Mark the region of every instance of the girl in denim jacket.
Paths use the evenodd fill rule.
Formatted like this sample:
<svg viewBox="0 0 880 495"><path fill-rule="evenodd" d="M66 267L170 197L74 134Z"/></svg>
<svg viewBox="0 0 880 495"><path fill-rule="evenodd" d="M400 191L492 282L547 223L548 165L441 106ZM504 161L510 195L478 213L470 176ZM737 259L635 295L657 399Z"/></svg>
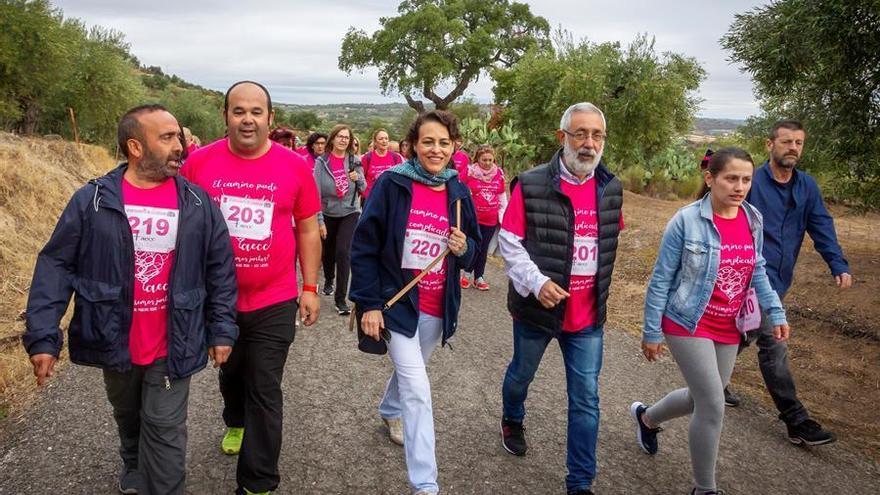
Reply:
<svg viewBox="0 0 880 495"><path fill-rule="evenodd" d="M758 305L766 311L774 328L776 339L788 339L789 329L779 297L769 284L762 255L763 233L761 214L744 200L751 186L754 164L748 153L738 148L726 148L715 153L707 163L702 199L680 209L667 226L646 295L642 348L648 361L655 361L662 353L661 342L665 340L687 383L687 387L675 390L650 407L638 401L631 405L630 412L636 424L638 445L649 455L658 451L657 435L661 424L673 418L692 415L689 427L689 444L695 484L691 495L722 494L715 486L715 468L724 412L724 388L731 378L741 334L758 326L761 320Z"/></svg>

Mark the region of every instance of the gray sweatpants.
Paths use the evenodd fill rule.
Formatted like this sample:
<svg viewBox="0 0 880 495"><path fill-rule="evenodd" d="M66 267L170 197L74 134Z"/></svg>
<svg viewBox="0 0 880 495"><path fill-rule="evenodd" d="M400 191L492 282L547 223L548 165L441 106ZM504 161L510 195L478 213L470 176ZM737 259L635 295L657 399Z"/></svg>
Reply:
<svg viewBox="0 0 880 495"><path fill-rule="evenodd" d="M735 363L738 346L721 344L705 338L671 336L666 334L666 342L683 375L688 387L672 391L646 411L649 420L658 425L671 419L692 414L689 429L689 448L697 493L715 490L715 469L724 413L724 388L729 382Z"/></svg>
<svg viewBox="0 0 880 495"><path fill-rule="evenodd" d="M165 381L168 374L165 360L161 359L148 366L133 366L128 372L122 373L104 370L104 382L108 398L112 406L120 439L120 453L126 471L138 470L140 474L141 484L137 491L142 495L185 494L185 465L187 434L186 425L190 378Z"/></svg>

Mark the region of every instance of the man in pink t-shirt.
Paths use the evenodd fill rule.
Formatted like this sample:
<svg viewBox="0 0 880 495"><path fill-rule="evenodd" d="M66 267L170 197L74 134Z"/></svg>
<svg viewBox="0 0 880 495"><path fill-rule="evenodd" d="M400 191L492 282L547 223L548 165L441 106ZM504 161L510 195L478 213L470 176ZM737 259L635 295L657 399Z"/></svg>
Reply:
<svg viewBox="0 0 880 495"><path fill-rule="evenodd" d="M206 189L222 211L232 239L239 289L238 309L239 339L227 364L221 369L220 388L224 401L223 417L228 429L220 445L226 454L239 454L237 470L238 491L263 492L275 491L279 483L278 461L281 445L283 399L281 381L289 348L294 338L297 307L305 326L315 324L320 307L316 292L321 249L317 217L320 207L317 189L308 166L302 156L269 140L268 136L273 117L270 93L259 83L244 81L235 84L227 91L224 108L228 137L200 149L188 159L183 174ZM295 265L297 254L302 268L303 292L298 291Z"/></svg>
<svg viewBox="0 0 880 495"><path fill-rule="evenodd" d="M75 293L74 313L67 332L71 362L102 368L104 386L116 421L123 467L117 487L121 493L185 493L186 419L191 376L213 359L216 367L226 362L237 336L235 309L236 290L232 251L226 226L218 208L211 203L205 191L177 175L183 151L182 134L177 120L160 105L142 105L125 112L118 125L119 147L127 162L78 190L62 214L52 236L39 255L28 300L26 333L23 338L40 386L51 373L63 343L60 321L71 297ZM82 490L92 490L82 479Z"/></svg>
<svg viewBox="0 0 880 495"><path fill-rule="evenodd" d="M510 454L525 455L527 447L523 426L528 389L548 344L554 337L559 341L566 370L568 399L567 467L566 486L569 494L592 495L591 487L596 473L596 449L599 423L598 382L603 353L603 336L609 287L615 259L618 234L622 228L622 185L601 162L605 139L605 119L600 109L589 103L579 103L568 108L562 116L557 136L562 147L548 163L524 172L513 182L513 192L502 222L499 245L510 281L508 308L513 318L514 354L506 373L503 386L502 444Z"/></svg>

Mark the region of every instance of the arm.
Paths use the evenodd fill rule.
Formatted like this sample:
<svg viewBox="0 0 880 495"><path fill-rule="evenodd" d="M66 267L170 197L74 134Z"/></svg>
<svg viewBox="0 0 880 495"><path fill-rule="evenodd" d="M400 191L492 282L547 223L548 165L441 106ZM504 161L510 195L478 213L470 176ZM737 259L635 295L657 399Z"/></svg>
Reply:
<svg viewBox="0 0 880 495"><path fill-rule="evenodd" d="M304 285L318 285L318 272L321 262L321 238L317 216L316 214L306 218L296 220L297 227L296 232L300 263ZM320 302L314 292L302 292L301 297L301 317L306 326L311 326L317 319L320 312Z"/></svg>
<svg viewBox="0 0 880 495"><path fill-rule="evenodd" d="M22 340L31 361L38 386L43 386L48 378L54 374L54 365L57 360L63 345L63 336L60 326L60 321L67 309L73 290L73 284L77 268L77 258L82 231L82 205L77 204L76 193L62 213L49 240L38 256L28 298L26 314L26 330Z"/></svg>
<svg viewBox="0 0 880 495"><path fill-rule="evenodd" d="M324 171L324 164L323 157L316 157L316 161L313 172L314 176L314 180L317 191L318 203L322 205L322 199L321 182ZM323 213L319 210L317 214L317 221L320 227L324 230L324 222ZM326 237L326 229L321 234L321 238Z"/></svg>
<svg viewBox="0 0 880 495"><path fill-rule="evenodd" d="M653 271L646 293L644 313L643 343L657 344L663 341L661 326L662 317L667 305L669 294L672 289L672 284L681 266L681 256L684 232L683 225L683 219L679 211L668 223L663 236Z"/></svg>
<svg viewBox="0 0 880 495"><path fill-rule="evenodd" d="M836 277L851 272L847 261L843 255L842 249L838 241L833 220L825 205L817 185L811 181L809 185L811 200L807 208L806 228L816 248L830 268L832 275Z"/></svg>
<svg viewBox="0 0 880 495"><path fill-rule="evenodd" d="M505 213L498 239L500 252L504 260L506 273L510 279L516 292L524 298L531 294L538 298L541 289L550 278L542 273L535 263L531 259L523 244L526 232L526 219L523 198L519 186L515 186L508 206Z"/></svg>
<svg viewBox="0 0 880 495"><path fill-rule="evenodd" d="M351 264L351 275L350 298L362 311L381 310L385 302L382 297L379 270L383 250L387 236L389 192L387 178L380 176L374 185L368 200L360 217L352 239L350 260Z"/></svg>
<svg viewBox="0 0 880 495"><path fill-rule="evenodd" d="M82 231L82 208L89 207L77 204L77 195L74 195L62 213L50 238L37 257L26 309L26 330L22 340L29 355L48 354L58 358L63 344L63 337L59 323L67 309L73 290L73 285L77 268L77 258Z"/></svg>
<svg viewBox="0 0 880 495"><path fill-rule="evenodd" d="M508 199L506 190L506 186L503 185L499 193L499 222L503 221L503 218L508 205ZM506 184L506 182L502 181L502 184Z"/></svg>
<svg viewBox="0 0 880 495"><path fill-rule="evenodd" d="M206 314L207 343L209 347L225 346L230 348L238 338L238 327L236 323L236 304L238 293L235 272L235 263L231 240L220 209L209 197L202 202L210 207L210 236L207 247L205 271L205 288L207 293Z"/></svg>
<svg viewBox="0 0 880 495"><path fill-rule="evenodd" d="M350 170L354 172L358 175L354 181L357 194L362 194L366 189L365 171L361 164L360 160L353 156L353 165Z"/></svg>
<svg viewBox="0 0 880 495"><path fill-rule="evenodd" d="M787 325L786 316L778 294L771 286L766 271L766 261L761 252L756 249L756 261L752 276L751 285L755 290L759 305L769 318L772 326ZM758 230L758 238L755 246L763 246L763 227Z"/></svg>

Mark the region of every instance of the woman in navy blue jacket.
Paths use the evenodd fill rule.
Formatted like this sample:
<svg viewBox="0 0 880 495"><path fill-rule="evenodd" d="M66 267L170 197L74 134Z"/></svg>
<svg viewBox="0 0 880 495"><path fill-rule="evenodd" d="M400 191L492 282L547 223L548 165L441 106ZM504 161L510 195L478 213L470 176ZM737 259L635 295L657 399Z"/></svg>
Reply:
<svg viewBox="0 0 880 495"><path fill-rule="evenodd" d="M438 492L430 386L425 367L437 343L445 344L455 331L461 295L458 279L459 269L471 269L480 240L475 211L468 189L459 180L455 171L446 169L459 131L455 116L443 111L431 111L419 116L410 128L407 138L413 150L413 158L381 175L374 185L354 234L351 252L352 275L350 297L362 312L362 330L377 341L385 328L393 336L386 342L394 368L378 411L389 430L391 440L404 446L410 484L416 494L430 494ZM393 306L383 310L386 303L448 247L449 255ZM460 222L455 218L460 208Z"/></svg>

